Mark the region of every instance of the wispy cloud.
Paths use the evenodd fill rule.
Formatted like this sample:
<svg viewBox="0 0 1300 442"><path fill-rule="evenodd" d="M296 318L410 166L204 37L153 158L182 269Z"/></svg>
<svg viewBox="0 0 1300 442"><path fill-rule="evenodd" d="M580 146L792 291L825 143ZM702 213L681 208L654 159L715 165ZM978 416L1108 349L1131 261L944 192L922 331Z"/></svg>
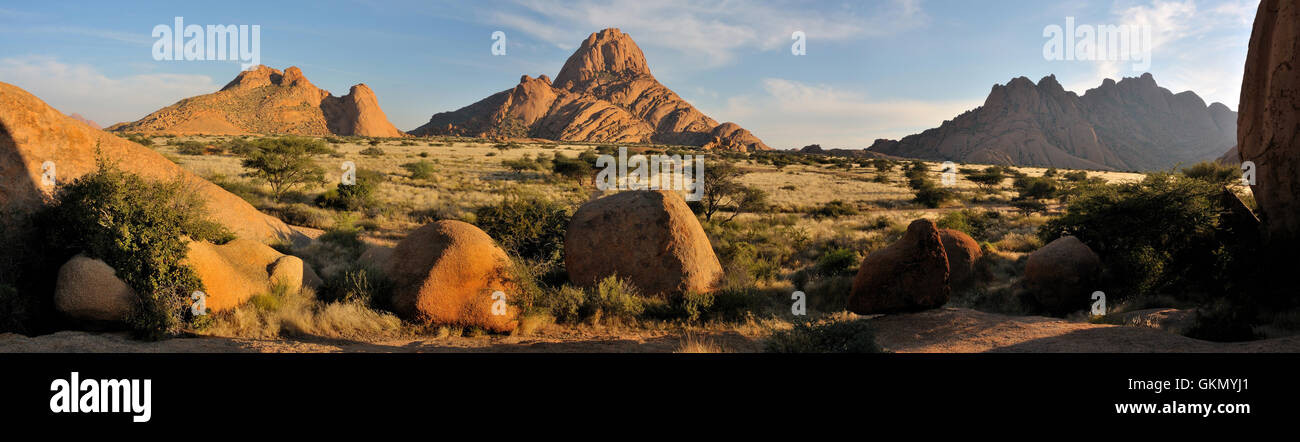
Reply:
<svg viewBox="0 0 1300 442"><path fill-rule="evenodd" d="M859 5L864 10L856 10L847 6L838 9L812 8L806 3L715 0L666 0L662 1L626 0L604 1L582 0L558 2L539 0L515 0L514 7L496 8L485 14L484 21L518 30L566 50L574 49L589 33L607 27L618 27L634 36L639 45L671 49L699 62L703 66L719 66L732 62L740 49L772 50L789 46L791 33L797 30L804 31L810 40L836 41L856 38L888 35L923 25L928 22L928 17L922 9L920 0L892 0Z"/></svg>
<svg viewBox="0 0 1300 442"><path fill-rule="evenodd" d="M763 94L735 96L719 109L701 109L723 121L739 121L774 148L796 148L811 144L820 144L828 148L865 148L878 138L898 138L937 126L944 121L982 104L983 97L976 98L932 101L908 99L874 99L863 92L778 78L764 78L762 82Z"/></svg>
<svg viewBox="0 0 1300 442"><path fill-rule="evenodd" d="M1243 65L1251 26L1259 0L1230 0L1205 9L1197 0L1153 0L1147 3L1117 2L1111 13L1114 24L1143 26L1151 30L1152 71L1162 85L1176 92L1192 90L1209 102L1220 101L1235 109L1239 97ZM1092 76L1068 85L1069 89L1081 91L1098 86L1106 78L1117 78L1141 74L1131 70L1132 61L1098 61Z"/></svg>
<svg viewBox="0 0 1300 442"><path fill-rule="evenodd" d="M111 77L88 65L64 63L53 57L29 56L0 58L0 79L24 89L65 113L79 113L106 126L114 123L138 119L153 111L174 103L182 98L213 92L220 88L209 76L172 74L146 74Z"/></svg>

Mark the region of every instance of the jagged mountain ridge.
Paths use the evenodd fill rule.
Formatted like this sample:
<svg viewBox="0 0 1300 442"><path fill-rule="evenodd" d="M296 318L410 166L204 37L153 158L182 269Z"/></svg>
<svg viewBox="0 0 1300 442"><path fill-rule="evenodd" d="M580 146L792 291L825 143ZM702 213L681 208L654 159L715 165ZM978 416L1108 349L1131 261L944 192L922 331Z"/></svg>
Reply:
<svg viewBox="0 0 1300 442"><path fill-rule="evenodd" d="M524 74L516 86L454 111L434 114L428 123L412 131L412 135L450 135L492 137L530 137L572 141L615 142L648 142L702 146L706 148L744 151L771 149L750 132L733 123L719 123L698 110L671 90L659 83L651 73L643 53L631 38L617 29L611 28L591 34L568 59L554 81L544 74L534 78Z"/></svg>
<svg viewBox="0 0 1300 442"><path fill-rule="evenodd" d="M898 140L878 140L868 150L891 155L933 160L1032 166L1112 170L1155 170L1215 159L1235 143L1237 114L1221 103L1207 104L1191 91L1175 94L1159 86L1149 73L1140 77L1109 80L1080 96L1063 88L1054 76L1045 77L1036 84L1024 77L1014 79L1005 85L995 85L982 106L962 114L936 128Z"/></svg>

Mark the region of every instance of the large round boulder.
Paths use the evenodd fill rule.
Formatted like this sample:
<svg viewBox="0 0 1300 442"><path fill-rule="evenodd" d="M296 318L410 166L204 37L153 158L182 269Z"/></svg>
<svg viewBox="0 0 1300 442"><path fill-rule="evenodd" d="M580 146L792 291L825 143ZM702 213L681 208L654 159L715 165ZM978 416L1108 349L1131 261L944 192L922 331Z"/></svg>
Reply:
<svg viewBox="0 0 1300 442"><path fill-rule="evenodd" d="M722 268L702 227L681 196L675 192L642 190L622 192L588 202L574 214L568 226L565 239L565 264L572 282L581 286L591 286L612 274L627 279L643 293L649 295L666 295L692 292L703 293L714 291L723 275Z"/></svg>
<svg viewBox="0 0 1300 442"><path fill-rule="evenodd" d="M507 254L484 232L475 226L459 221L445 220L428 224L414 231L396 245L385 265L386 274L393 281L392 305L397 313L414 322L422 324L432 323L478 327L495 332L509 332L517 327L517 308L509 305L508 298L519 294L511 277L511 263ZM506 298L494 297L494 292L501 292ZM496 302L502 302L495 312L493 307Z"/></svg>
<svg viewBox="0 0 1300 442"><path fill-rule="evenodd" d="M64 315L74 320L93 324L124 323L140 300L135 292L123 281L117 277L114 269L103 261L77 254L59 269L57 276L54 297L55 308Z"/></svg>
<svg viewBox="0 0 1300 442"><path fill-rule="evenodd" d="M1286 244L1283 249L1300 241L1300 129L1300 60L1300 4L1292 0L1262 0L1259 5L1249 45L1240 97L1238 143L1241 160L1253 162L1256 180L1251 187L1260 211L1266 238L1270 242Z"/></svg>
<svg viewBox="0 0 1300 442"><path fill-rule="evenodd" d="M893 244L870 254L864 259L854 280L848 303L848 310L860 314L874 314L917 311L941 307L949 301L949 265L938 228L932 220L920 219L911 223L903 237Z"/></svg>
<svg viewBox="0 0 1300 442"><path fill-rule="evenodd" d="M939 232L948 262L950 273L950 287L957 290L961 290L971 287L975 281L976 262L982 257L983 253L978 243L971 237L965 233L954 229L941 229Z"/></svg>
<svg viewBox="0 0 1300 442"><path fill-rule="evenodd" d="M283 285L286 290L293 292L300 290L303 283L304 265L301 259L285 255L266 245L253 240L237 239L221 245L192 240L184 262L193 268L205 288L206 299L205 304L210 311L222 311L242 304L254 295L271 292L275 285Z"/></svg>
<svg viewBox="0 0 1300 442"><path fill-rule="evenodd" d="M1030 298L1040 308L1050 313L1060 315L1087 307L1091 301L1091 294L1098 289L1095 283L1101 264L1099 257L1089 247L1073 236L1064 236L1053 241L1029 255L1025 270L1025 280Z"/></svg>

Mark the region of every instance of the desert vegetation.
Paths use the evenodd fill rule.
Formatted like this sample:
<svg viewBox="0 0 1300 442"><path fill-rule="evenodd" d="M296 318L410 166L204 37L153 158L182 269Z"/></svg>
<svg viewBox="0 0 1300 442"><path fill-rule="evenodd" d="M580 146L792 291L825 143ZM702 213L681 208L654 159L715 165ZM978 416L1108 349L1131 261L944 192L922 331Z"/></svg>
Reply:
<svg viewBox="0 0 1300 442"><path fill-rule="evenodd" d="M953 290L951 305L997 313L1058 315L1091 321L1084 301L1065 312L1044 308L1022 280L1028 255L1061 236L1075 236L1096 250L1104 265L1095 289L1109 294L1113 313L1162 306L1196 311L1189 335L1212 340L1243 340L1286 331L1288 315L1264 314L1293 306L1264 308L1237 290L1251 267L1225 202L1225 194L1240 195L1250 204L1249 192L1233 181L1233 169L1206 163L1175 171L1141 174L997 166L964 165L948 176L938 163L786 153L710 153L702 200L690 205L725 271L716 292L650 296L618 274L585 288L571 283L566 272L564 242L570 216L594 194L595 157L614 151L610 145L537 142L496 143L442 136L418 140L353 137L154 137L126 134L316 239L308 245L280 244L276 249L301 258L322 277L320 286L289 292L278 286L235 309L195 321L176 303L180 290L132 284L138 291L161 294L156 306L144 305L136 330L160 336L181 331L222 336L351 339L382 339L403 336L491 336L492 332L474 327L412 324L398 319L388 302L395 287L383 270L362 259L369 248L391 246L416 227L438 220L465 221L483 230L511 257L511 276L520 286L509 302L521 313L517 336L554 336L584 330L614 333L683 332L682 351L716 348L709 334L737 333L756 343L751 349L780 352L889 351L874 343L870 320L844 311L862 258L902 239L910 221L921 218L972 237L983 254L976 263L976 284ZM67 187L51 210L98 210L84 195L94 194L147 212L151 204L187 204L177 184L144 184L108 167ZM145 275L166 276L143 281L185 280L185 268L163 255L160 264L131 264L140 258L115 258L113 249L86 245L79 249ZM184 236L220 240L221 231L204 229L199 217L172 220L159 240ZM630 146L633 153L702 153L686 146ZM176 199L153 203L111 196L124 192L135 195L167 194ZM791 296L795 291L806 295L806 316L791 315ZM345 160L356 164L354 185L340 183Z"/></svg>

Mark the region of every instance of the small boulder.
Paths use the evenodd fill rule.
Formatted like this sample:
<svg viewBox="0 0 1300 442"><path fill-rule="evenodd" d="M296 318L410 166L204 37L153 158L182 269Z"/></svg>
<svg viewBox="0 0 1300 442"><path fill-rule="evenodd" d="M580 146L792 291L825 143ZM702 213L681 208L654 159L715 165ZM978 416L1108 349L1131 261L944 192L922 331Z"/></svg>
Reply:
<svg viewBox="0 0 1300 442"><path fill-rule="evenodd" d="M71 319L92 323L122 323L126 321L139 300L135 292L123 281L117 277L114 269L103 261L77 254L58 270L54 298L54 303L57 310Z"/></svg>
<svg viewBox="0 0 1300 442"><path fill-rule="evenodd" d="M848 303L848 310L860 314L874 314L917 311L941 307L949 301L949 265L938 228L932 220L920 219L910 224L903 238L887 247L870 254L864 259L854 280Z"/></svg>
<svg viewBox="0 0 1300 442"><path fill-rule="evenodd" d="M470 224L459 221L445 220L428 224L414 231L396 245L386 263L386 273L393 283L392 304L397 313L417 323L474 326L497 332L509 332L517 327L517 308L508 304L508 298L519 294L511 278L509 256L485 232ZM504 314L494 314L493 305L497 301L492 295L499 290L507 296Z"/></svg>
<svg viewBox="0 0 1300 442"><path fill-rule="evenodd" d="M205 303L208 309L215 312L232 308L241 304L256 294L271 292L273 285L277 283L284 284L291 293L300 290L303 283L303 262L299 258L287 256L260 242L242 239L237 239L221 245L191 240L185 262L192 267L204 285L207 297Z"/></svg>
<svg viewBox="0 0 1300 442"><path fill-rule="evenodd" d="M1097 289L1095 281L1101 266L1100 258L1089 247L1073 236L1065 236L1055 240L1029 255L1025 270L1025 282L1027 286L1029 298L1041 308L1053 314L1060 315L1084 308L1091 302L1091 294Z"/></svg>
<svg viewBox="0 0 1300 442"><path fill-rule="evenodd" d="M976 261L982 257L983 253L978 243L966 233L951 229L941 229L939 233L949 265L950 275L949 280L951 289L961 290L971 287L975 281L975 269Z"/></svg>
<svg viewBox="0 0 1300 442"><path fill-rule="evenodd" d="M723 274L722 268L702 227L681 196L674 191L626 191L591 201L580 207L570 220L565 238L565 265L572 282L581 286L592 286L612 274L625 278L647 295L663 295L687 293L705 293L714 291Z"/></svg>

